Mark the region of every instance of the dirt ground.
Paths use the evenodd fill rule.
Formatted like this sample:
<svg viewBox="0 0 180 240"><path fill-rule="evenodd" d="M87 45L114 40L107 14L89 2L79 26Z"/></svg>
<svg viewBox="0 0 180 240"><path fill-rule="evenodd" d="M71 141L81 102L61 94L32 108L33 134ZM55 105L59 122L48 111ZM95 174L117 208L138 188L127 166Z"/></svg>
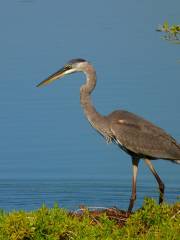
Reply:
<svg viewBox="0 0 180 240"><path fill-rule="evenodd" d="M124 225L129 217L132 213L130 213L126 211L115 208L117 207L109 208L88 208L85 206L80 206L80 208L76 211L69 213L73 216L75 216L81 218L85 215L87 216L88 215L92 220L91 224L100 224L98 220L100 216L101 215L105 213L107 217L111 220L114 220L120 227L124 226Z"/></svg>

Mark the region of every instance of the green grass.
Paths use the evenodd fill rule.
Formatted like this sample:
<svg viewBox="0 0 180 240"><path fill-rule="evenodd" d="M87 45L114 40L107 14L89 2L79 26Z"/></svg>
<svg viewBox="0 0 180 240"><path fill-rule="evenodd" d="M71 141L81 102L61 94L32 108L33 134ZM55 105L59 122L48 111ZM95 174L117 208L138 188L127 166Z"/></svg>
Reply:
<svg viewBox="0 0 180 240"><path fill-rule="evenodd" d="M133 239L144 240L149 239L154 240L169 239L180 239L180 201L172 205L164 204L160 206L156 204L154 200L150 199L145 199L142 209L137 211L129 217L124 227L120 227L113 221L108 219L108 218L104 213L99 217L96 223L92 221L92 219L87 210L81 218L71 215L65 210L55 205L51 210L45 206L35 211L30 212L18 211L7 213L3 211L0 212L0 240L41 240L45 239L50 240L74 240L72 239L81 240L79 239L88 240L100 240Z"/></svg>

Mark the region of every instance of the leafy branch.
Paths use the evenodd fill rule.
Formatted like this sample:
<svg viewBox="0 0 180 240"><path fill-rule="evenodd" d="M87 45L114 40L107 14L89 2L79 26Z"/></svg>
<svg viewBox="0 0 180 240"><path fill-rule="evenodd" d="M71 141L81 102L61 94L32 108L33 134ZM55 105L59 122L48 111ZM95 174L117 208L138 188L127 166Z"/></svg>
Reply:
<svg viewBox="0 0 180 240"><path fill-rule="evenodd" d="M163 39L166 40L170 41L177 44L180 44L180 25L178 24L174 24L170 26L168 22L166 21L162 24L164 25L159 25L157 29L156 30L156 31L163 32L164 34Z"/></svg>

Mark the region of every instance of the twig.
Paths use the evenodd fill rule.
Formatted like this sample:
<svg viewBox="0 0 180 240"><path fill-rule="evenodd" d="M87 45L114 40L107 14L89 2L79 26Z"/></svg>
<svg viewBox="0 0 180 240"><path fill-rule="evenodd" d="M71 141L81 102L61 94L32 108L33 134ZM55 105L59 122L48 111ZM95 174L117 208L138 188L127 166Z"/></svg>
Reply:
<svg viewBox="0 0 180 240"><path fill-rule="evenodd" d="M174 219L176 216L177 215L180 213L180 210L172 216L171 219Z"/></svg>

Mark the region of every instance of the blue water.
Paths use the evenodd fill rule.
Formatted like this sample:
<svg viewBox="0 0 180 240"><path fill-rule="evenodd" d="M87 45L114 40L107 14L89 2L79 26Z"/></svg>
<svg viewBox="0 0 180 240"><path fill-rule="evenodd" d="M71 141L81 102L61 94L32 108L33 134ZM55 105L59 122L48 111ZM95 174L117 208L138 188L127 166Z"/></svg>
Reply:
<svg viewBox="0 0 180 240"><path fill-rule="evenodd" d="M1 191L1 198L0 200L1 208L5 209L6 211L14 209L21 209L32 210L36 209L44 204L50 207L53 207L55 203L64 208L71 210L78 210L81 205L98 208L99 207L110 207L115 206L122 209L126 209L128 205L129 194L131 190L129 183L120 182L113 180L102 179L98 180L86 179L75 179L77 180L70 179L66 180L62 179L58 180L53 179L47 180L13 180L2 180L0 185ZM149 197L153 197L154 199L158 199L158 191L147 182L138 185L138 197L137 201L135 205L135 210L143 204L144 196ZM172 185L172 186L167 188L168 193L166 197L166 202L172 203L176 200L178 200L177 195L180 187Z"/></svg>
<svg viewBox="0 0 180 240"><path fill-rule="evenodd" d="M97 71L98 80L97 87L92 95L93 101L99 111L104 115L116 109L125 109L136 113L150 120L165 129L180 141L180 130L179 126L180 118L179 104L180 98L180 83L179 79L180 71L180 50L179 45L172 44L161 39L161 34L154 30L167 19L171 24L179 22L180 1L176 0L172 2L168 1L152 1L148 2L136 1L85 1L81 0L73 1L21 0L0 2L0 25L1 33L0 44L1 48L0 61L1 70L0 87L0 127L1 131L0 150L0 206L6 210L17 209L36 209L44 203L51 207L56 201L61 206L71 209L77 209L79 205L84 204L91 206L116 206L122 208L127 208L131 186L131 162L129 157L116 146L107 144L90 126L84 116L79 103L79 88L85 79L82 74L75 74L67 77L45 88L37 89L36 84L61 67L70 59L78 57L84 58L92 62ZM166 185L166 200L173 203L180 194L180 166L164 161L157 161L154 165ZM151 196L157 199L158 195L156 182L143 162L139 170L136 207L140 207L145 196Z"/></svg>

